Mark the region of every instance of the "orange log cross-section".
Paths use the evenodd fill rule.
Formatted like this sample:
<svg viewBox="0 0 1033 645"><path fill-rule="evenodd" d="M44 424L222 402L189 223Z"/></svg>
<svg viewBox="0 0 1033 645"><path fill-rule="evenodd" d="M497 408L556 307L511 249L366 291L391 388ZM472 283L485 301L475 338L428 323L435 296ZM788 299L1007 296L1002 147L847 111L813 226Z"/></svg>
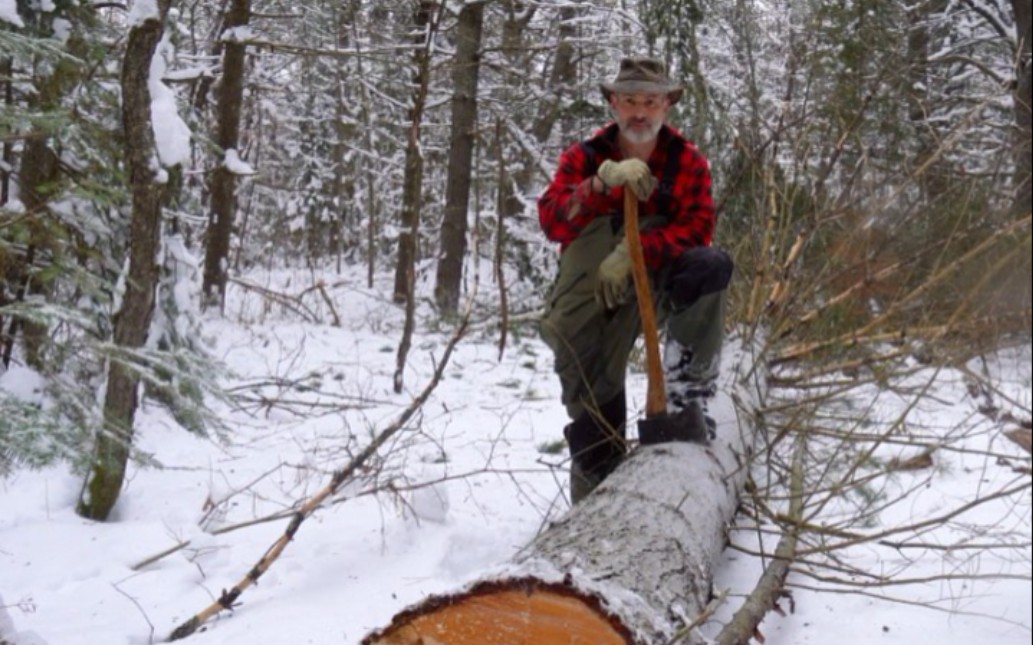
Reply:
<svg viewBox="0 0 1033 645"><path fill-rule="evenodd" d="M477 591L411 612L382 633L363 641L369 645L627 645L632 642L627 635L596 607L575 594L542 588L530 590L509 588Z"/></svg>

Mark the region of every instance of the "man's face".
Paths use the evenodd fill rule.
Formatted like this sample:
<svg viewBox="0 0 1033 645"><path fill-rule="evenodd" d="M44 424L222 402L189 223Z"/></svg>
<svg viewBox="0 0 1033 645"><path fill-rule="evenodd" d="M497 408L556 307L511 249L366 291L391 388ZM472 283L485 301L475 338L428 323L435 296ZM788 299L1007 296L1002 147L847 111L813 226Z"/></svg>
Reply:
<svg viewBox="0 0 1033 645"><path fill-rule="evenodd" d="M648 94L644 93L628 94L615 94L610 95L610 103L617 123L623 136L631 142L638 144L648 143L655 139L665 121L671 105L668 96L661 94Z"/></svg>

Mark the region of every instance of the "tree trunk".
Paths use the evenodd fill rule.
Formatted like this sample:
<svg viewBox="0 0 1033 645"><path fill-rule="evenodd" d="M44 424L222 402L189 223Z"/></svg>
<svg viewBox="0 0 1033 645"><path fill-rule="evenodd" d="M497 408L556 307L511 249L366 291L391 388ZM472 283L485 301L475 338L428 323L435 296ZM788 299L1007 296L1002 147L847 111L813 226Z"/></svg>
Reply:
<svg viewBox="0 0 1033 645"><path fill-rule="evenodd" d="M560 23L555 55L544 95L551 98L541 102L538 114L534 119L531 132L534 141L541 145L546 143L554 130L566 100L574 90L576 79L576 69L575 56L578 52L574 44L577 40L576 18L584 12L578 5L582 2L578 0L573 5L560 8ZM517 220L524 215L526 196L533 186L536 174L539 170L538 161L525 151L511 166L515 169L497 189L501 192L498 202L504 206L499 219ZM534 13L534 7L512 7L513 17L504 24L504 46L507 52L520 52L527 48L523 32ZM518 268L521 276L530 273L525 252L522 257L518 262ZM523 242L513 239L510 247L525 247ZM519 66L514 55L510 53L510 63Z"/></svg>
<svg viewBox="0 0 1033 645"><path fill-rule="evenodd" d="M1033 114L1030 109L1033 105L1033 47L1033 0L1012 0L1018 39L1018 52L1017 79L1015 95L1016 144L1016 169L1014 201L1013 210L1016 216L1029 215L1033 206L1033 185L1031 185L1031 172L1033 172Z"/></svg>
<svg viewBox="0 0 1033 645"><path fill-rule="evenodd" d="M154 309L156 287L159 277L158 255L160 240L161 208L165 186L158 181L151 163L156 153L151 116L151 98L148 86L152 58L163 35L163 25L172 0L158 0L158 16L149 18L130 29L121 76L122 96L122 117L126 146L126 160L132 207L130 228L131 240L130 261L122 305L114 320L114 344L129 351L141 348L146 341ZM139 378L124 358L110 360L103 410L104 426L97 434L94 459L77 510L84 517L101 520L106 519L120 494L132 439L132 429L138 402Z"/></svg>
<svg viewBox="0 0 1033 645"><path fill-rule="evenodd" d="M437 304L444 313L455 314L458 306L464 258L466 254L467 220L477 119L477 99L480 59L479 53L482 37L485 2L464 4L458 19L457 43L453 71L452 129L446 191L446 201L441 232L441 249L437 271L435 295Z"/></svg>
<svg viewBox="0 0 1033 645"><path fill-rule="evenodd" d="M393 299L395 303L402 304L412 298L412 281L415 275L415 265L418 252L418 236L422 203L423 170L424 162L420 140L420 132L429 88L430 62L435 25L431 21L435 0L420 0L414 14L415 41L418 46L414 53L413 88L412 105L410 109L409 130L405 155L403 189L403 200L400 217L401 228L395 277Z"/></svg>
<svg viewBox="0 0 1033 645"><path fill-rule="evenodd" d="M14 154L14 142L4 138L0 152L0 207L4 206L10 201L11 173L9 169L13 168ZM16 282L14 278L14 264L4 254L0 254L0 310L9 304L7 293ZM0 65L0 78L4 79L3 86L4 105L9 107L14 105L13 86L13 58L5 57ZM5 318L0 314L0 362L5 371L9 365L9 359L6 359L8 338L5 332Z"/></svg>
<svg viewBox="0 0 1033 645"><path fill-rule="evenodd" d="M943 15L948 8L947 0L933 0L916 4L907 11L910 22L908 34L907 95L909 102L908 116L919 145L918 152L913 162L915 167L925 166L933 159L939 157L943 135L936 128L936 101L931 98L932 72L930 65L931 46L935 39L934 29L935 17ZM943 163L932 160L930 167L918 179L924 202L931 203L949 191L951 179Z"/></svg>
<svg viewBox="0 0 1033 645"><path fill-rule="evenodd" d="M14 149L13 142L5 137L2 143L2 152L0 158L3 162L0 166L0 206L6 205L10 198L10 180L11 174L9 169L13 167ZM13 58L5 57L0 64L0 78L4 79L3 86L4 105L10 107L14 105L13 80ZM4 297L0 292L0 298Z"/></svg>
<svg viewBox="0 0 1033 645"><path fill-rule="evenodd" d="M374 165L367 161L363 164L366 188L366 212L367 222L366 231L367 263L367 288L373 289L376 270L377 250L377 236L379 227L378 204L376 189L377 184ZM372 152L374 148L373 131L374 127L373 112L373 103L368 87L364 84L360 84L360 98L362 105L359 117L363 124L362 130L364 143L367 151ZM356 68L360 78L366 74L361 54L356 60Z"/></svg>
<svg viewBox="0 0 1033 645"><path fill-rule="evenodd" d="M30 235L27 241L25 253L20 263L13 258L9 259L3 277L13 294L15 302L24 302L30 294L37 293L43 288L33 277L32 267L41 250L53 241L48 222L48 198L46 194L46 188L58 179L58 157L50 147L48 137L29 137L25 142L20 165L21 199L29 216L27 220ZM3 367L8 367L12 358L15 341L21 335L26 361L34 369L42 369L41 349L47 332L46 326L12 316L5 333L0 333L3 340L1 353Z"/></svg>
<svg viewBox="0 0 1033 645"><path fill-rule="evenodd" d="M223 74L217 89L218 110L215 140L223 155L222 162L213 171L210 186L210 209L203 281L203 300L206 306L217 303L221 306L224 301L229 262L230 242L233 229L236 200L236 174L226 165L226 152L238 148L245 70L246 44L232 37L227 39L223 55ZM224 21L224 34L232 29L248 25L250 18L250 0L232 0Z"/></svg>
<svg viewBox="0 0 1033 645"><path fill-rule="evenodd" d="M335 83L335 115L334 128L335 140L332 147L333 171L333 182L331 190L336 208L336 215L331 225L330 252L336 257L336 272L341 275L343 269L343 253L359 237L355 234L359 209L354 205L358 170L357 164L352 162L350 156L351 145L357 137L358 129L353 107L358 102L350 88L355 85L349 77L349 69L341 62L334 65ZM349 33L354 26L359 8L358 3L353 0L342 4L334 13L337 49L345 52L351 45Z"/></svg>
<svg viewBox="0 0 1033 645"><path fill-rule="evenodd" d="M658 645L684 635L692 643L691 636L681 633L701 614L710 600L712 569L726 542L725 528L734 515L747 474L754 438L753 403L746 411L735 407L745 401L758 401L759 384L747 382L753 360L736 351L735 370L725 381L726 386L712 408L718 421L718 436L708 447L678 442L638 448L600 487L514 558L513 562L462 592L429 599L396 615L390 626L366 637L362 645L470 644L493 643L552 645L572 643Z"/></svg>

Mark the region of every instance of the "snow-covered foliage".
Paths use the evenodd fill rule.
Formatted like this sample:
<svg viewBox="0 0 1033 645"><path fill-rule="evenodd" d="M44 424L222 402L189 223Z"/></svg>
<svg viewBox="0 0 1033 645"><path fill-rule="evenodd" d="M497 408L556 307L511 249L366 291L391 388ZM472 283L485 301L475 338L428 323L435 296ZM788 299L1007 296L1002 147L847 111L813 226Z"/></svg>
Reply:
<svg viewBox="0 0 1033 645"><path fill-rule="evenodd" d="M359 275L328 290L343 319L334 327L319 296L310 293L303 300L327 318L322 324L299 323L292 309L272 305L260 292L231 285L227 306L234 319L211 315L205 321L234 377L225 382L235 395L217 408L234 432L227 444L182 432L165 409L144 404L138 445L168 468L131 467L129 485L110 524L85 522L73 512L80 480L62 467L18 471L0 482L0 631L9 627L17 645L133 645L159 639L246 574L286 526L299 501L315 493L411 401L412 393L392 393L393 345L400 332L403 314L382 296L391 286L384 276L369 290ZM547 347L534 337L514 341L499 361L496 328L485 324L460 345L441 385L418 416L298 532L279 561L241 597L241 604L183 642L210 645L241 641L267 645L301 642L358 644L369 630L386 626L396 612L435 593L448 593L501 568L566 510L566 455L552 451L566 422ZM911 437L937 444L930 467L896 467L923 451L887 441L861 465L863 477L838 496L820 485L810 490L816 504L830 497L828 506L807 519L814 532L806 546L827 544L859 581L874 584L855 595L820 591L821 555L808 551L780 606L760 628L769 645L836 643L843 645L989 642L1012 645L1030 642L1030 501L1027 476L1010 471L1028 461L1000 435L1001 424L980 413L984 397L968 387L970 369L1000 392L997 402L1018 417L1029 408L1030 354L1027 346L949 371L918 367L896 392L878 393L878 414L854 432L857 441ZM713 636L751 587L777 535L788 497L769 498L771 519L759 524L743 513L731 528L732 545L716 569L715 591L726 598L702 633ZM417 388L437 365L451 329L435 330L434 311L423 305L410 368ZM832 416L812 448L830 468L811 467L807 481L817 483L863 453L829 453L829 432L845 432ZM308 272L299 270L248 274L247 281L280 293L302 292ZM917 539L904 546L899 528L951 513L979 497L985 501L943 523L921 527ZM906 388L929 387L925 402L903 428L891 424L907 405ZM759 492L777 484L774 468L786 454L779 451L760 461L754 475ZM628 381L633 411L644 405L645 375L635 372ZM886 543L845 544L852 537L884 534ZM994 491L1023 484L1027 492L993 500ZM844 404L864 411L873 389ZM490 313L496 302L485 292L476 316ZM901 570L909 584L876 586ZM911 490L916 500L878 509ZM925 600L935 609L916 608L910 598ZM836 581L839 592L850 590L848 580Z"/></svg>
<svg viewBox="0 0 1033 645"><path fill-rule="evenodd" d="M90 451L90 435L100 426L106 366L110 360L129 360L153 385L173 381L173 389L183 390L179 373L192 373L194 393L189 404L169 400L171 406L197 419L192 427L199 430L204 408L199 394L211 384L198 333L165 334L156 326L155 337L163 338L142 355L128 356L112 344L113 318L120 302L129 242L129 202L124 181L124 150L120 137L118 57L109 55L121 42L123 25L101 18L93 9L65 5L32 11L30 26L15 36L20 47L11 50L15 100L0 108L0 122L9 125L13 138L5 142L6 153L21 161L17 172L2 176L6 203L0 205L0 353L3 358L3 415L11 430L0 437L0 452L11 462L39 465L58 458L82 466ZM158 154L169 167L182 163L190 138L178 116L176 96L160 80L167 59L175 59L169 42L153 62L152 94ZM170 291L179 290L179 308L171 307L172 298L159 297L159 303L171 306L157 315L158 322L182 326L190 282L174 276ZM13 37L4 30L0 38Z"/></svg>
<svg viewBox="0 0 1033 645"><path fill-rule="evenodd" d="M662 55L686 90L671 119L711 158L721 219L717 240L735 253L739 270L729 307L732 321L772 327L770 358L785 389L835 395L810 426L780 419L786 437L815 435L806 448L817 469L806 478L817 505L802 573L841 591L858 590L829 567L862 577L866 566L887 568L878 583L898 575L959 607L994 614L973 567L985 556L993 576L1026 584L1005 594L1028 605L1028 555L1012 548L1028 537L1028 493L1011 491L992 511L938 527L929 542L887 535L887 544L844 544L906 519L930 518L988 482L1007 487L1020 458L997 443L999 421L956 409L913 418L903 391L967 402L965 386L992 389L992 378L974 378L971 357L1029 341L1029 224L1010 213L1018 147L1028 142L1013 91L1020 44L1011 3L1001 0L840 1L503 0L486 4L464 294L506 287L511 345L497 364L498 299L477 309L477 342L463 348L450 384L414 428L345 495L368 494L354 515L313 528L315 553L357 565L322 577L302 606L329 599L335 639L353 640L411 600L466 580L478 566L507 557L561 506L562 465L536 449L561 437L551 380L533 324L554 272L558 253L539 232L535 204L561 150L610 118L597 87L629 52ZM268 534L225 543L211 527L288 508L344 457L354 455L399 404L384 385L400 326L383 278L397 258L407 145L415 139L422 161L416 282L418 337L408 369L425 378L444 324L428 306L439 248L450 139L451 72L460 2L251 0L252 25L225 31L219 2L174 7L151 77L156 159L164 166L166 224L154 321L147 346L130 353L112 343L113 322L125 285L131 230L118 80L127 29L159 14L154 0L128 4L0 0L0 83L11 96L0 108L0 470L13 475L0 514L0 558L57 532L81 546L52 562L34 550L35 565L1 577L0 627L43 632L52 643L143 641L143 627L124 628L125 606L106 600L102 619L77 607L54 618L70 583L77 596L101 597L130 573L105 553L165 548L169 532L192 541L189 555L132 579L129 592L164 626L252 563ZM106 367L113 359L132 364L145 384L138 459L179 467L164 471L133 466L132 494L116 513L125 532L81 523L68 504L101 417ZM236 178L236 215L229 255L230 297L221 311L200 312L197 302L210 221L210 176L222 166ZM772 441L770 470L758 469L757 521L736 525L736 547L762 552L784 527L792 441ZM213 145L225 46L248 42L239 144L225 151ZM276 643L293 639L297 604L253 622L225 622L207 640L261 633ZM914 455L893 452L898 440L929 446L935 467L916 476L895 466ZM268 584L293 590L326 561L312 556ZM418 130L413 127L414 90L425 79L429 90ZM212 499L200 519L182 504L199 489ZM983 633L959 612L957 639L974 643ZM780 623L786 644L809 642L792 620ZM228 430L221 446L182 430ZM418 79L414 51L430 52L429 77ZM890 614L907 642L918 642L903 614ZM441 12L433 30L414 17L429 6ZM452 460L482 472L453 481ZM1028 613L997 640L1029 632ZM168 606L169 588L182 592L190 607ZM858 644L875 641L867 621L858 625ZM805 620L836 627L810 605ZM949 576L926 569L938 553ZM860 378L869 381L850 393L834 389ZM799 405L798 391L771 406ZM748 587L727 562L737 592ZM1020 414L1029 402L1008 388ZM886 555L915 548L923 557ZM992 547L969 558L970 545ZM932 625L941 642L952 632Z"/></svg>

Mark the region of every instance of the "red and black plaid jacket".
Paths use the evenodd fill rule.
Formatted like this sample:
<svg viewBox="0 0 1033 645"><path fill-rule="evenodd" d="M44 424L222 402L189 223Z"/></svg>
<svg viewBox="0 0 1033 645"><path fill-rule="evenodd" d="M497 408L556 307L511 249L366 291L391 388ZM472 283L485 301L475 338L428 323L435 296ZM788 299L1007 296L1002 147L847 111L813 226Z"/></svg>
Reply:
<svg viewBox="0 0 1033 645"><path fill-rule="evenodd" d="M661 215L666 217L666 224L641 233L646 265L656 270L688 248L711 245L715 224L715 214L712 196L712 183L708 162L696 146L675 129L665 125L659 133L657 145L648 162L650 168L660 183L646 204L640 205L642 217ZM538 202L540 224L548 239L559 242L564 251L590 222L599 217L614 216L622 217L623 203L623 188L616 188L603 195L592 192L590 180L603 160L622 160L617 140L618 126L613 122L595 133L592 138L569 147L562 155L553 181Z"/></svg>

